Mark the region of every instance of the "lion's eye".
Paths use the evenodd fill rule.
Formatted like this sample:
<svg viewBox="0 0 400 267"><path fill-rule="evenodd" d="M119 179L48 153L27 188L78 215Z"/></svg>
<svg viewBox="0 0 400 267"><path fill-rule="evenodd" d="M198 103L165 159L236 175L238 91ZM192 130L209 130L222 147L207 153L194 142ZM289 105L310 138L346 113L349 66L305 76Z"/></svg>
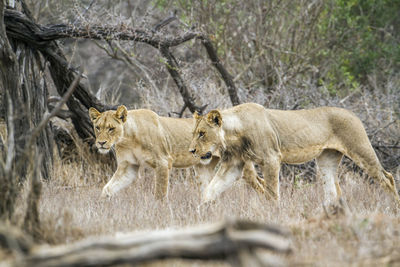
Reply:
<svg viewBox="0 0 400 267"><path fill-rule="evenodd" d="M98 126L96 126L96 130L100 130L100 127Z"/></svg>
<svg viewBox="0 0 400 267"><path fill-rule="evenodd" d="M115 130L115 127L111 127L110 129L109 127L109 132L111 132Z"/></svg>
<svg viewBox="0 0 400 267"><path fill-rule="evenodd" d="M204 137L205 132L199 132L199 138L202 137Z"/></svg>

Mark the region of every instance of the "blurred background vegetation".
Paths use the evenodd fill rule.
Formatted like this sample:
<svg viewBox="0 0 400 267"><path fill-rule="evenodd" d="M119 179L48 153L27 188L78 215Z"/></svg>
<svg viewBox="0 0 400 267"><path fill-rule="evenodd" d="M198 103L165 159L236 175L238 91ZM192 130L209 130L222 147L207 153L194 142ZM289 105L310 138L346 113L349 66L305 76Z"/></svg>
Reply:
<svg viewBox="0 0 400 267"><path fill-rule="evenodd" d="M84 1L66 0L62 1L30 1L39 23L75 23L84 21L93 24L125 23L133 27L149 27L175 10L182 22L200 29L211 36L220 56L240 86L249 90L264 90L271 92L283 86L294 85L300 87L305 82L328 92L332 96L338 95L342 97L361 87L372 91L379 90L390 93L398 89L398 79L400 63L400 0L327 0L305 1L273 0L269 1L257 0L248 1L232 0L208 0L202 1L168 0L114 1L107 0L95 1L88 0ZM188 46L183 49L180 59L184 63L191 63L205 58L199 47ZM128 44L131 56L141 59L142 50L135 44ZM157 60L150 56L153 64L146 65L156 75ZM93 83L96 87L100 87L101 80L97 79ZM85 62L90 54L83 58ZM174 27L182 27L178 23ZM395 82L394 86L388 85Z"/></svg>
<svg viewBox="0 0 400 267"><path fill-rule="evenodd" d="M232 76L236 84L241 102L256 102L270 108L292 109L309 108L324 105L343 107L354 111L363 121L374 146L387 169L398 169L400 138L400 0L301 0L297 1L285 0L206 0L202 1L172 0L141 0L137 1L91 0L36 1L29 0L29 6L38 23L45 24L69 23L75 25L121 25L148 30L175 11L179 19L169 24L158 33L164 36L175 36L189 29L201 30L209 36L217 50L222 63ZM88 77L84 82L99 98L110 104L122 103L131 108L150 108L162 115L173 116L183 107L183 101L173 81L166 70L163 58L157 50L145 44L125 41L100 41L66 39L62 41L64 51L68 54L72 66L81 66ZM181 68L181 74L198 105L208 104L207 110L231 106L225 85L211 64L200 42L192 40L171 50ZM192 116L187 110L183 116Z"/></svg>

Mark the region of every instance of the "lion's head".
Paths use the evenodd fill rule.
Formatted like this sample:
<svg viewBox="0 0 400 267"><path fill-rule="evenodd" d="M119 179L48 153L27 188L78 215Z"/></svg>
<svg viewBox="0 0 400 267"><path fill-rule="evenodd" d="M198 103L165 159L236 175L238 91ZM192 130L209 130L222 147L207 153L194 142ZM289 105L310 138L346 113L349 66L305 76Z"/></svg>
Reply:
<svg viewBox="0 0 400 267"><path fill-rule="evenodd" d="M102 113L92 107L89 110L89 116L92 121L96 138L96 146L100 153L107 153L115 143L117 143L124 133L123 130L123 125L127 119L127 108L121 104L116 111L112 110L106 111Z"/></svg>
<svg viewBox="0 0 400 267"><path fill-rule="evenodd" d="M196 122L191 143L189 150L194 156L199 157L202 164L209 164L213 156L220 157L220 151L224 146L224 133L222 129L222 116L218 110L211 110L207 115L201 116L196 113L195 112L194 117Z"/></svg>

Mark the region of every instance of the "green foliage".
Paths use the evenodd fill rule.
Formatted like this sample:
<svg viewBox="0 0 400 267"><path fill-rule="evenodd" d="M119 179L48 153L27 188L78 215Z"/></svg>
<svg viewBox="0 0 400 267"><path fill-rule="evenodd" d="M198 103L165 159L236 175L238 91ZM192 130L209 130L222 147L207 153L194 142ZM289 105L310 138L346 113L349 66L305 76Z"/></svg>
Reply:
<svg viewBox="0 0 400 267"><path fill-rule="evenodd" d="M334 83L343 82L349 89L353 89L365 81L368 74L375 73L380 73L386 75L385 70L387 66L392 65L399 66L400 56L399 34L400 20L399 14L400 10L400 0L336 0L331 8L325 10L318 28L321 35L330 40L331 47L323 48L320 54L336 59L330 70L328 79Z"/></svg>
<svg viewBox="0 0 400 267"><path fill-rule="evenodd" d="M274 0L269 1L257 0L250 1L232 0L206 0L202 1L172 0L153 0L154 6L166 12L175 9L179 10L180 19L189 25L196 25L210 36L221 59L235 71L240 72L245 69L242 76L243 87L258 86L272 88L279 83L278 77L289 76L288 82L306 80L310 77L317 79L311 83L324 86L331 95L344 95L368 83L367 76L374 74L378 81L385 81L386 77L394 74L400 67L400 0L335 0L315 2L311 5L308 1ZM318 76L313 71L318 70Z"/></svg>

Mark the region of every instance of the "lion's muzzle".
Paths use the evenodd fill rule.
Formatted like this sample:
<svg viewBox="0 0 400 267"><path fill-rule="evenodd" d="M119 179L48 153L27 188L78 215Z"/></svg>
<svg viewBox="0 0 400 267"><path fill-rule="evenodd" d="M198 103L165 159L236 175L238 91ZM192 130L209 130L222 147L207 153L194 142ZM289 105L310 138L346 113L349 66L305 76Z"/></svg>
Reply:
<svg viewBox="0 0 400 267"><path fill-rule="evenodd" d="M202 160L209 159L211 158L212 154L210 151L205 154L206 155L201 156L201 158Z"/></svg>
<svg viewBox="0 0 400 267"><path fill-rule="evenodd" d="M110 148L107 143L107 141L97 141L96 146L99 152L103 154L104 154L109 152Z"/></svg>
<svg viewBox="0 0 400 267"><path fill-rule="evenodd" d="M100 142L99 140L98 144L102 147L105 146L103 145L107 143L107 141Z"/></svg>
<svg viewBox="0 0 400 267"><path fill-rule="evenodd" d="M110 146L109 148L107 144L107 146L104 145L108 142L106 141L102 141L104 142L97 142L96 146L99 153L100 152L101 154L105 154L109 152L110 148Z"/></svg>

